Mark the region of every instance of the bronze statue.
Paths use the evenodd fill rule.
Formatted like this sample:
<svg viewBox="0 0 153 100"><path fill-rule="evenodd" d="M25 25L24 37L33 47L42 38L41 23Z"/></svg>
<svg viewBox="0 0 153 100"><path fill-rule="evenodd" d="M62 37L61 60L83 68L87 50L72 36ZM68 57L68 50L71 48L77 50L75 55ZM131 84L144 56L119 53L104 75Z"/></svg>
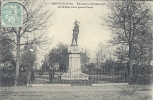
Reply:
<svg viewBox="0 0 153 100"><path fill-rule="evenodd" d="M72 42L71 46L74 45L78 46L77 45L77 42L79 31L79 27L78 23L80 23L76 20L74 23L75 25L73 31L73 35ZM76 44L74 44L74 39L76 43Z"/></svg>

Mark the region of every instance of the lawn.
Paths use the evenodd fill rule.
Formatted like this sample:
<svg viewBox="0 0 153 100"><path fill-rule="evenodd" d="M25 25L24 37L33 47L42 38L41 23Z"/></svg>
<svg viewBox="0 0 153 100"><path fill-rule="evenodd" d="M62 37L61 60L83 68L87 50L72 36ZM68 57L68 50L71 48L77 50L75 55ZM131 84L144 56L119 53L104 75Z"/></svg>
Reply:
<svg viewBox="0 0 153 100"><path fill-rule="evenodd" d="M97 87L91 86L61 86L51 86L49 87L46 86L42 87L13 87L13 93L11 94L2 94L1 92L0 99L1 100L152 100L151 95L151 91L149 86L139 86L139 88L137 88L137 90L132 93L132 90L137 86L132 86L130 90L128 91L124 90L122 86L95 86Z"/></svg>

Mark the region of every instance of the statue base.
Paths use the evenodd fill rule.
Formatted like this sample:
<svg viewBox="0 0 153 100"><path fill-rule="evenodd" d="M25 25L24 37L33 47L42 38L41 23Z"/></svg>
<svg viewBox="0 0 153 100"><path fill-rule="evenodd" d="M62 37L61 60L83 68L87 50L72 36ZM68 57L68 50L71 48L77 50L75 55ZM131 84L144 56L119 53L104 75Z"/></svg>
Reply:
<svg viewBox="0 0 153 100"><path fill-rule="evenodd" d="M87 75L81 72L75 73L71 72L73 73L69 72L67 73L63 73L61 77L62 80L88 80L89 79L89 75Z"/></svg>
<svg viewBox="0 0 153 100"><path fill-rule="evenodd" d="M69 59L69 65L68 72L63 74L61 77L61 79L66 80L88 80L88 78L89 76L83 73L82 73L81 69L80 56L80 51L78 46L74 45L72 47L71 45L68 49Z"/></svg>

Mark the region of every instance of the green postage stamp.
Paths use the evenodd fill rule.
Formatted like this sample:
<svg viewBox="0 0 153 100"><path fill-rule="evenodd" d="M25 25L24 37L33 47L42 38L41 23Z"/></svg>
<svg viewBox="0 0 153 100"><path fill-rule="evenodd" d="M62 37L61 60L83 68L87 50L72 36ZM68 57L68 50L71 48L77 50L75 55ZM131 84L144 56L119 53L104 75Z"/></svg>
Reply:
<svg viewBox="0 0 153 100"><path fill-rule="evenodd" d="M8 0L4 1L2 0L1 5L1 23L2 27L22 27L23 21L22 23L23 19L22 21L23 17L22 13L23 11L22 2L20 1L16 1L12 0L11 2L10 0L6 1Z"/></svg>

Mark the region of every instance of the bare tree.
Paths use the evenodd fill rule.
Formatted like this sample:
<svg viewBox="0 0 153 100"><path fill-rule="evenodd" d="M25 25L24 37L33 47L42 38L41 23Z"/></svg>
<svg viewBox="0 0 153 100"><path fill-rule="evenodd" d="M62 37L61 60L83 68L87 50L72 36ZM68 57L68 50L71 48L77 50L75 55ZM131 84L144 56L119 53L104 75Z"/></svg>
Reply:
<svg viewBox="0 0 153 100"><path fill-rule="evenodd" d="M52 9L48 8L45 6L45 2L42 0L36 1L38 0L24 0L22 4L20 4L23 8L23 26L21 27L8 27L10 28L3 27L1 31L3 32L1 33L5 33L9 35L11 34L12 35L12 39L9 41L12 41L16 46L16 76L20 75L19 74L19 72L20 56L21 46L26 44L30 45L34 44L43 49L45 49L45 47L46 45L51 43L51 38L48 37L47 30L53 22L53 13Z"/></svg>
<svg viewBox="0 0 153 100"><path fill-rule="evenodd" d="M88 49L87 48L83 49L82 47L82 50L80 54L80 57L82 69L84 69L90 62L90 53Z"/></svg>
<svg viewBox="0 0 153 100"><path fill-rule="evenodd" d="M139 1L126 0L122 1L114 1L109 3L109 6L108 6L111 11L111 12L108 17L109 18L104 19L106 23L104 24L107 25L111 29L114 35L114 44L119 44L124 41L124 43L127 43L129 51L128 49L129 66L130 72L129 79L131 79L132 73L133 54L134 50L134 44L136 44L136 41L138 37L138 35L140 35L144 32L145 32L147 36L150 32L150 31L148 32L149 29L151 25L151 13L149 3L144 1ZM145 36L142 38L146 38ZM141 41L143 41L142 39Z"/></svg>
<svg viewBox="0 0 153 100"><path fill-rule="evenodd" d="M113 59L113 50L112 46L108 44L106 45L105 45L101 42L100 42L97 47L97 50L95 55L97 63L97 66L102 66L102 65L105 61L109 59Z"/></svg>

